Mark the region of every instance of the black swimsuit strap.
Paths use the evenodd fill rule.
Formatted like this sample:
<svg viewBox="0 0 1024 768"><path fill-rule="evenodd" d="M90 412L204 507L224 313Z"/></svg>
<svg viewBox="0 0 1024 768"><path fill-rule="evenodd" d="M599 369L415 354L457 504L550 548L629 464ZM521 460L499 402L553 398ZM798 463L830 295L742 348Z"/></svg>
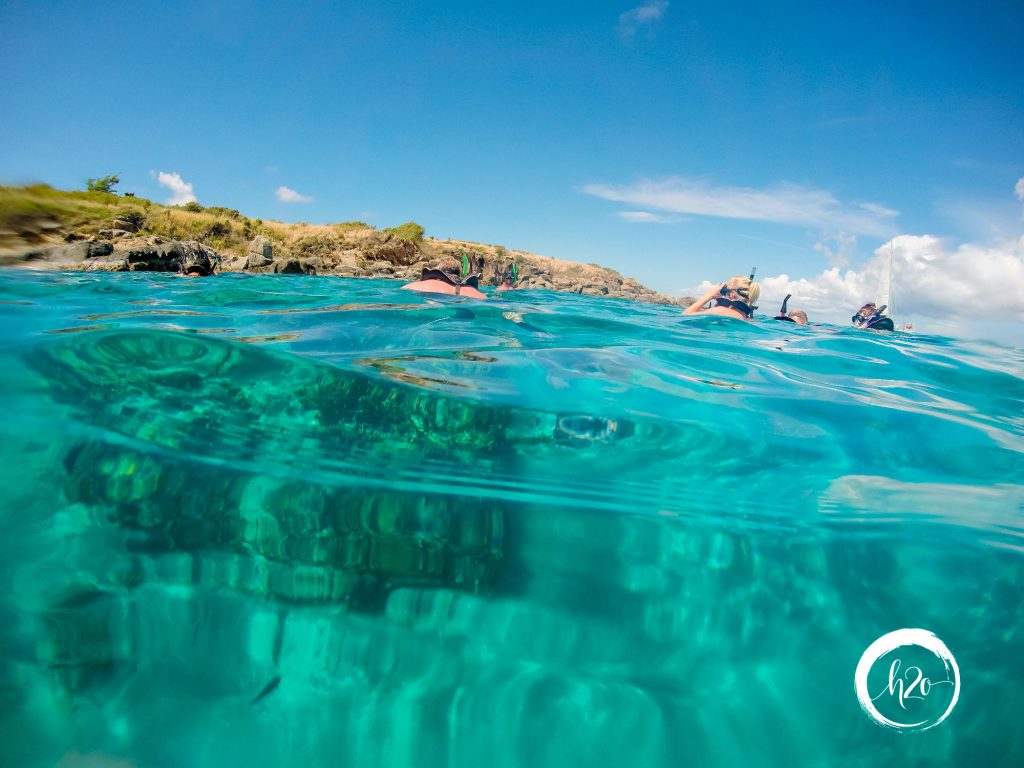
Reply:
<svg viewBox="0 0 1024 768"><path fill-rule="evenodd" d="M424 268L421 274L421 280L439 280L453 286L458 287L459 283L448 274L438 269Z"/></svg>
<svg viewBox="0 0 1024 768"><path fill-rule="evenodd" d="M733 309L749 317L753 314L751 307L742 301L728 299L723 297L715 298L716 306L721 306Z"/></svg>
<svg viewBox="0 0 1024 768"><path fill-rule="evenodd" d="M439 280L456 288L456 295L459 295L462 287L467 286L476 289L478 285L480 274L474 274L470 275L465 278L456 278L449 274L440 270L431 268L423 268L420 280Z"/></svg>

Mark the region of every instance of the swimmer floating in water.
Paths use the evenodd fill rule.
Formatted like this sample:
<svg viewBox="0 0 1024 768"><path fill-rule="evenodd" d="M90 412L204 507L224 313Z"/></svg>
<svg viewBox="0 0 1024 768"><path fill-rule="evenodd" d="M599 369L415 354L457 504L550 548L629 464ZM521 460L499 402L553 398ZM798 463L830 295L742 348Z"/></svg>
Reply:
<svg viewBox="0 0 1024 768"><path fill-rule="evenodd" d="M730 317L751 321L760 292L760 287L754 279L754 270L749 277L735 276L725 283L713 288L682 312L686 315L703 314Z"/></svg>
<svg viewBox="0 0 1024 768"><path fill-rule="evenodd" d="M516 290L518 281L518 272L515 262L511 262L504 269L501 277L501 281L496 288L496 291Z"/></svg>
<svg viewBox="0 0 1024 768"><path fill-rule="evenodd" d="M422 292L464 296L472 298L483 299L488 297L477 289L483 266L483 258L478 258L477 271L470 274L468 257L463 253L460 266L459 261L452 256L447 256L442 259L436 268L423 268L420 280L403 286L404 290L413 290Z"/></svg>
<svg viewBox="0 0 1024 768"><path fill-rule="evenodd" d="M863 329L880 330L890 331L894 330L894 322L887 316L883 314L888 307L883 304L879 309L874 302L869 302L859 309L857 313L852 316L851 320L854 327Z"/></svg>
<svg viewBox="0 0 1024 768"><path fill-rule="evenodd" d="M193 253L182 257L177 263L179 276L192 277L202 277L214 275L217 266L220 262L219 256L216 256L212 259L204 253Z"/></svg>
<svg viewBox="0 0 1024 768"><path fill-rule="evenodd" d="M791 310L787 314L787 307L788 301L791 297L791 294L787 294L783 302L778 316L773 319L778 320L792 322L803 325L808 324L808 317L805 311L798 309Z"/></svg>

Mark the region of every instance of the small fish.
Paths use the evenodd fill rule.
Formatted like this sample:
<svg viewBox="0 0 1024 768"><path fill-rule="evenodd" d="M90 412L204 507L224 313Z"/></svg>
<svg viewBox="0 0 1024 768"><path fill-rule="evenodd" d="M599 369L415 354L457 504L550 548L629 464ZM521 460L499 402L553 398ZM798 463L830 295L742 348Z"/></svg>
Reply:
<svg viewBox="0 0 1024 768"><path fill-rule="evenodd" d="M276 690L280 684L281 680L281 676L279 675L271 679L264 687L250 702L250 704L255 704Z"/></svg>

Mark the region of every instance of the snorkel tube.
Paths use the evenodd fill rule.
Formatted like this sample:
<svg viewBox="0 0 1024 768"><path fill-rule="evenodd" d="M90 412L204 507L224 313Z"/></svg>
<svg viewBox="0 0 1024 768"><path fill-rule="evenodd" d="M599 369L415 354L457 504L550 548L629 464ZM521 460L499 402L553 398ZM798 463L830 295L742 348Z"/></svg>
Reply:
<svg viewBox="0 0 1024 768"><path fill-rule="evenodd" d="M459 279L466 285L471 278L478 280L482 277L484 265L484 258L481 256L475 256L476 262L476 270L471 272L472 266L469 256L464 251L460 251L461 263Z"/></svg>
<svg viewBox="0 0 1024 768"><path fill-rule="evenodd" d="M781 306L779 313L774 319L784 321L793 322L797 322L791 318L787 316L787 307L788 301L791 297L791 294L787 294L784 299Z"/></svg>
<svg viewBox="0 0 1024 768"><path fill-rule="evenodd" d="M421 281L438 280L455 287L455 294L459 296L462 287L467 286L477 289L482 273L484 261L482 257L477 257L478 271L470 273L471 264L469 258L464 251L460 251L461 262L458 276L453 271L447 272L442 268L423 268L420 279Z"/></svg>

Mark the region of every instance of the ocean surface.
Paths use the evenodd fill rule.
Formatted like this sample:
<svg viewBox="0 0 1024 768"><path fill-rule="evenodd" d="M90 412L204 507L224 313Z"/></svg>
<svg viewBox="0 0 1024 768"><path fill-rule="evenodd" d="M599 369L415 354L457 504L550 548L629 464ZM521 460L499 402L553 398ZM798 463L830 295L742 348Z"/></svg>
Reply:
<svg viewBox="0 0 1024 768"><path fill-rule="evenodd" d="M507 293L486 302L411 294L388 280L226 275L196 280L141 274L44 273L0 271L0 426L0 764L69 768L436 766L1021 766L1024 762L1024 359L1022 349L936 337L681 315L678 309L538 291ZM959 664L960 696L948 719L927 731L905 733L882 728L863 712L854 689L854 669L872 641L899 628L927 628L945 643Z"/></svg>

